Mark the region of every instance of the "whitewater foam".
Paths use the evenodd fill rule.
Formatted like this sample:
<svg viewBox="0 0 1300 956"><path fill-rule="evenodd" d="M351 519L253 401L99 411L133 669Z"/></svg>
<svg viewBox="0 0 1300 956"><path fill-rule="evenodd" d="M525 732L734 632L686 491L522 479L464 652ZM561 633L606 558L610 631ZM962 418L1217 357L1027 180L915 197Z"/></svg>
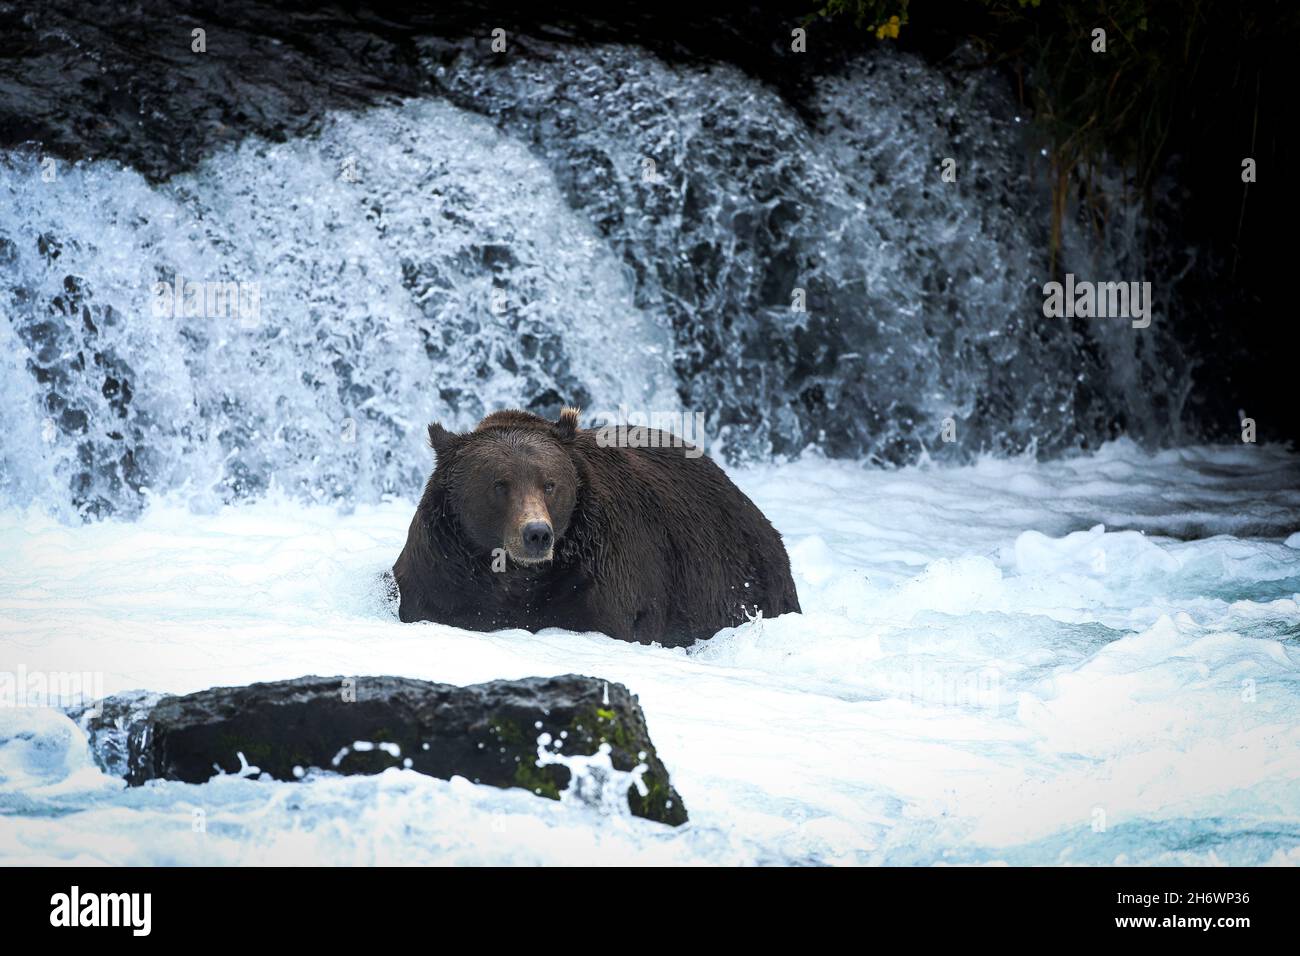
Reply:
<svg viewBox="0 0 1300 956"><path fill-rule="evenodd" d="M733 473L786 537L804 612L744 624L687 650L646 647L557 630L482 634L394 620L376 576L397 554L414 502L396 499L341 512L281 495L196 516L182 499L154 500L139 519L71 527L35 508L0 511L0 669L99 671L109 693L140 687L175 693L311 673L400 675L456 683L578 672L626 683L639 697L656 744L693 816L679 831L591 807L392 770L371 779L314 773L298 784L222 778L200 787L166 782L130 790L98 771L76 723L50 710L9 710L0 715L0 857L4 862L221 863L1234 863L1300 863L1300 527L1300 461L1277 449L1246 447L1146 453L1123 441L1088 457L1050 463L990 458L970 467L881 471L815 457ZM206 831L191 831L195 810L204 811Z"/></svg>

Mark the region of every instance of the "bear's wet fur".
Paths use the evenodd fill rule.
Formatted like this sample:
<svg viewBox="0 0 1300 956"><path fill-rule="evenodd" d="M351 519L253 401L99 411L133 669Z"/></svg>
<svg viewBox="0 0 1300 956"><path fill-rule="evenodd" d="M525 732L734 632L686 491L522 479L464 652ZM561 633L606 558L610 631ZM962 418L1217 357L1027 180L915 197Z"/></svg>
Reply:
<svg viewBox="0 0 1300 956"><path fill-rule="evenodd" d="M667 433L644 429L645 447L605 447L593 430L579 429L577 409L565 409L555 423L518 409L488 414L471 433L454 434L434 423L428 433L437 458L393 572L399 591L399 617L405 622L428 620L474 630L561 628L602 633L627 641L683 647L762 613L766 618L801 609L781 537L761 512L711 460Z"/></svg>

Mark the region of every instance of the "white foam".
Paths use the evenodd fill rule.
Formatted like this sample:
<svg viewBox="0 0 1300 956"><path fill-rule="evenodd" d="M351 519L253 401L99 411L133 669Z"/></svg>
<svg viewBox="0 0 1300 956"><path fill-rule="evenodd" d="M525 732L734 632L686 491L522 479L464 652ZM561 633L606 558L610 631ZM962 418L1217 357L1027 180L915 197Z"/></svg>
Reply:
<svg viewBox="0 0 1300 956"><path fill-rule="evenodd" d="M392 618L377 577L399 551L414 503L398 499L341 513L278 496L197 515L176 499L155 500L139 521L67 526L35 509L0 511L0 670L102 672L107 693L141 687L170 692L315 674L394 674L455 683L576 672L625 683L640 697L654 740L693 821L676 830L582 806L392 770L371 779L316 774L295 785L222 778L202 788L168 783L130 791L94 771L77 728L51 711L9 710L0 725L0 859L7 862L535 862L576 863L1295 862L1300 830L1300 560L1283 530L1270 537L1236 537L1235 530L1300 514L1294 458L1267 448L1187 449L1150 455L1122 442L1086 458L1054 462L988 460L964 469L916 468L887 472L816 459L737 472L737 479L786 536L805 613L749 622L688 650L645 647L567 631L472 633L433 624L403 625ZM206 809L207 833L190 832L194 807ZM1194 525L1205 535L1188 541L1172 537Z"/></svg>

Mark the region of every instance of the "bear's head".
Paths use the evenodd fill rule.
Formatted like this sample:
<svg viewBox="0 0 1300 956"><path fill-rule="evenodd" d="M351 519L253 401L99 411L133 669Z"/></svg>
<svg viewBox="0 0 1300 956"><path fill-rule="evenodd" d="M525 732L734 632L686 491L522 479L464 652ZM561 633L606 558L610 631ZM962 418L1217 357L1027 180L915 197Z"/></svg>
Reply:
<svg viewBox="0 0 1300 956"><path fill-rule="evenodd" d="M569 528L578 494L579 476L569 449L577 433L578 409L565 408L555 423L523 411L499 411L484 418L472 432L456 434L435 423L428 428L429 443L438 455L433 481L445 489L445 502L459 522L471 546L486 556L501 548L518 564L533 565L552 560L556 546Z"/></svg>

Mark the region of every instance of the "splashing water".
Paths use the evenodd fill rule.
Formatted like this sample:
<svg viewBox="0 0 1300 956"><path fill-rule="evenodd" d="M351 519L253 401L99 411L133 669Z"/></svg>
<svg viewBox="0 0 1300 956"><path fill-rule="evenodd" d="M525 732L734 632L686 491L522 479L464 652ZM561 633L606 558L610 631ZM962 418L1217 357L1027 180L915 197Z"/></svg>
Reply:
<svg viewBox="0 0 1300 956"><path fill-rule="evenodd" d="M1188 449L1147 455L1126 441L1071 460L984 459L972 467L884 470L813 458L732 473L785 536L804 611L730 629L690 649L647 647L566 631L473 633L433 624L402 625L385 612L376 576L400 546L412 503L397 499L344 514L277 494L196 517L181 500L154 500L141 518L68 526L39 511L1 510L0 678L21 663L33 674L75 667L102 674L106 694L142 687L169 693L324 673L394 673L452 684L577 672L624 683L637 693L656 748L692 815L680 829L623 816L629 780L585 777L566 803L391 768L376 777L332 777L327 766L296 783L219 778L201 787L166 781L138 789L99 772L75 723L52 708L0 708L0 863L735 863L1300 864L1300 462L1269 448ZM192 834L191 810L199 805L220 825Z"/></svg>
<svg viewBox="0 0 1300 956"><path fill-rule="evenodd" d="M633 786L643 798L650 792L642 778L649 768L643 761L629 771L621 771L612 766L612 747L603 741L592 755L565 754L560 751L564 741L557 741L547 732L537 738L537 755L536 766L560 765L570 770L570 782L560 793L560 801L591 809L602 815L632 816L627 796ZM553 744L556 749L548 751Z"/></svg>
<svg viewBox="0 0 1300 956"><path fill-rule="evenodd" d="M734 460L793 455L812 444L831 454L891 461L1033 447L1044 453L1095 445L1121 425L1148 441L1175 440L1188 368L1161 315L1139 335L1122 322L1044 320L1040 306L1046 220L1042 173L1008 89L988 70L952 75L884 51L819 82L806 117L757 82L730 68L670 66L635 48L544 48L488 70L468 56L427 66L443 97L330 118L317 136L278 145L250 139L159 185L105 162L64 167L47 183L37 157L18 152L0 160L0 495L88 516L138 513L147 495L182 488L198 510L281 487L306 500L355 504L417 489L429 463L421 432L430 418L467 425L492 408L515 405L553 414L563 404L701 413L714 451ZM1077 227L1064 237L1078 274L1121 275L1141 268L1135 219L1100 247ZM227 301L183 298L157 311L157 290L179 280L231 284L257 303L236 316ZM962 156L954 184L939 178L945 156Z"/></svg>
<svg viewBox="0 0 1300 956"><path fill-rule="evenodd" d="M673 68L628 47L587 50L541 46L546 55L486 66L470 54L432 68L435 78L457 101L494 116L503 130L529 138L559 178L571 203L589 217L637 275L637 303L672 322L683 402L707 413L710 433L725 432L731 459L796 453L811 442L831 454L912 461L924 447L935 453L979 450L1060 452L1111 438L1119 416L1132 434L1151 440L1174 438L1189 367L1160 317L1142 338L1123 324L1044 321L1041 289L1047 278L1048 166L1033 148L1007 83L987 69L944 73L910 56L881 51L818 83L806 118L774 92L731 68ZM1103 243L1067 218L1064 263L1082 276L1146 277L1139 206L1130 202ZM941 421L957 421L955 442L940 443ZM941 178L945 160L961 157L951 184ZM1103 187L1119 196L1122 176Z"/></svg>
<svg viewBox="0 0 1300 956"><path fill-rule="evenodd" d="M3 485L11 499L68 501L82 514L137 513L147 492L186 487L199 507L262 493L274 483L308 500L364 501L419 487L431 459L418 443L425 421L442 418L464 426L499 406L547 407L565 402L674 408L666 334L632 306L625 275L584 222L567 209L542 164L483 121L442 104L420 103L358 117L340 117L316 141L277 146L252 141L195 174L153 189L131 172L92 164L67 171L57 183L41 187L35 162L0 164L0 186L20 221L0 221L0 257L7 257L4 412ZM155 286L177 278L256 284L259 315L154 314ZM361 166L359 183L338 177L341 165L353 156L382 156L383 168Z"/></svg>

